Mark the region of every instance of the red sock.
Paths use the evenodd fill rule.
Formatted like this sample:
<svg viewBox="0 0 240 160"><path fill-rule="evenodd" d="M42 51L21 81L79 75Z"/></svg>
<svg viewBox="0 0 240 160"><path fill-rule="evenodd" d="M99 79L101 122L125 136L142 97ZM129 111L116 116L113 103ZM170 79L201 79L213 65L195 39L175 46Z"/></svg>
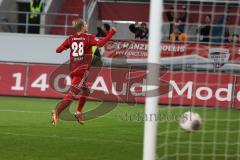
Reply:
<svg viewBox="0 0 240 160"><path fill-rule="evenodd" d="M77 110L77 112L82 112L82 110L84 106L84 105L86 102L86 96L81 96L79 99Z"/></svg>

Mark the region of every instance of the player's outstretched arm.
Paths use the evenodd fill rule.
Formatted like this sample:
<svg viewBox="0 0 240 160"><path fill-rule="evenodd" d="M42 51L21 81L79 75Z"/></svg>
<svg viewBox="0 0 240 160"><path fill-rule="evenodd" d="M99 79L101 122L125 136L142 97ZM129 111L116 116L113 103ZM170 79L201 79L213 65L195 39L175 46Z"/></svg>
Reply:
<svg viewBox="0 0 240 160"><path fill-rule="evenodd" d="M97 41L97 40L94 39L96 38L93 38L91 44L93 45L97 45L98 47L102 47L107 43L105 42L109 41L116 32L116 28L112 27L110 31L105 38L101 39Z"/></svg>
<svg viewBox="0 0 240 160"><path fill-rule="evenodd" d="M56 50L56 53L60 53L64 50L68 49L70 47L69 40L70 39L66 39Z"/></svg>

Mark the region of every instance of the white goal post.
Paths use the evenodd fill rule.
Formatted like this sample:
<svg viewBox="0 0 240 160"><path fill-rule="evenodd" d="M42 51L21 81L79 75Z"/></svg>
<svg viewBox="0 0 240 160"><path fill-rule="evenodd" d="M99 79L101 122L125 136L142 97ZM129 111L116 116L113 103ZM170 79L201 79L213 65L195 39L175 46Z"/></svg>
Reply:
<svg viewBox="0 0 240 160"><path fill-rule="evenodd" d="M148 52L148 72L147 83L151 82L151 84L147 84L147 91L148 93L148 89L155 88L150 85L158 86L158 83L159 67L153 64L159 64L160 54L161 29L162 23L162 22L163 0L151 0L150 3L150 10L149 39L148 43L149 47ZM157 120L149 120L145 119L144 134L144 144L143 159L146 160L155 160L157 129ZM158 111L158 93L156 93L156 96L149 96L147 92L147 95L145 109L145 115L157 115Z"/></svg>
<svg viewBox="0 0 240 160"><path fill-rule="evenodd" d="M170 159L184 160L199 159L201 160L210 159L214 160L221 159L227 160L232 159L240 160L240 80L240 58L231 58L240 55L240 0L199 0L150 0L149 38L148 43L148 48L147 91L145 104L143 150L143 160ZM182 68L174 70L170 67L168 77L171 86L173 90L168 94L163 106L158 114L159 104L159 94L154 91L154 95L151 91L159 87L159 68L164 64L160 63L160 46L161 40L165 38L167 33L162 33L162 28L165 24L163 18L167 11L171 11L174 16L178 16L178 12L186 14L192 18L189 22L184 21L186 26L184 31L189 39L176 44L188 45L194 48L192 52L193 57L190 61L186 61L187 59L181 58L180 65L172 63L171 65ZM184 132L179 126L178 120L172 121L159 121L158 116L164 110L165 116L172 114L179 115L189 110L200 114L203 121L201 129L194 134ZM211 28L208 34L208 41L201 40L201 29L209 25ZM204 21L206 16L210 16L210 23ZM194 29L189 35L186 30ZM148 119L148 117L155 115L155 119ZM203 47L205 50L205 55L197 52L203 52ZM226 32L228 32L228 37L225 36ZM178 103L173 103L175 99ZM177 105L177 107L172 107L172 105ZM175 41L170 44L174 45ZM219 39L221 41L213 41ZM167 45L171 43L167 41ZM182 56L175 57L177 59ZM203 61L205 63L198 63Z"/></svg>

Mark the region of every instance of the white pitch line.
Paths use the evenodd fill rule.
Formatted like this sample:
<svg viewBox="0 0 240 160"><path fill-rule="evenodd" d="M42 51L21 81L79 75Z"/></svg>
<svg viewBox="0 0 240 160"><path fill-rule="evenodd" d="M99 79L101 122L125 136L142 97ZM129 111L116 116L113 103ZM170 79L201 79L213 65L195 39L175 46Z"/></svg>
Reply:
<svg viewBox="0 0 240 160"><path fill-rule="evenodd" d="M63 137L55 135L47 136L40 135L24 134L26 133L21 134L9 132L0 132L0 134L4 135L19 136L34 137L49 138L54 138L63 139L74 140L89 141L94 141L108 143L116 143L125 144L125 143L137 145L142 145L142 143L136 142L127 141L113 140L109 140L89 139L83 138L85 139L78 137Z"/></svg>
<svg viewBox="0 0 240 160"><path fill-rule="evenodd" d="M31 113L42 114L49 114L50 116L51 112L46 112L32 111L17 110L0 110L0 112L8 112L23 113L28 113L33 114ZM104 115L96 118L114 119L118 118L118 116L114 117L108 117Z"/></svg>
<svg viewBox="0 0 240 160"><path fill-rule="evenodd" d="M31 111L17 110L0 110L0 112L10 112L23 113L34 113L47 114L47 113L50 114L50 112L43 112L35 111Z"/></svg>
<svg viewBox="0 0 240 160"><path fill-rule="evenodd" d="M8 132L0 132L0 134L6 135L19 136L34 137L49 138L54 138L67 139L80 140L80 138L76 137L63 137L55 135L45 136L41 135L37 135L22 133L23 134Z"/></svg>

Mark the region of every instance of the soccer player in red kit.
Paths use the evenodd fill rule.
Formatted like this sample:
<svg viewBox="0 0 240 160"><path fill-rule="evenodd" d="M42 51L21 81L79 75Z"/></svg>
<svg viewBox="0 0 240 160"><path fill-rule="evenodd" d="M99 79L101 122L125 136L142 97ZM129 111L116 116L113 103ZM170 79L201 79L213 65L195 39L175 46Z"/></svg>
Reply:
<svg viewBox="0 0 240 160"><path fill-rule="evenodd" d="M56 109L52 111L53 120L53 124L55 125L59 122L58 121L59 116L63 110L67 108L71 103L76 95L78 95L81 90L84 93L80 96L78 106L77 113L82 113L82 109L86 101L87 96L89 95L89 90L85 88L87 87L85 85L86 79L88 75L88 71L91 65L92 61L92 49L91 51L92 46L96 46L100 47L104 46L106 42L110 40L112 36L116 33L116 29L115 28L111 28L110 32L107 34L105 38L98 40L95 37L95 35L86 33L88 29L87 30L87 25L83 20L79 19L73 21L73 27L76 29L77 33L68 37L56 50L57 53L61 53L63 51L67 49L70 49L70 68L71 86L68 93L64 96L62 100L58 105ZM76 116L78 120L81 124L83 120L81 116Z"/></svg>

